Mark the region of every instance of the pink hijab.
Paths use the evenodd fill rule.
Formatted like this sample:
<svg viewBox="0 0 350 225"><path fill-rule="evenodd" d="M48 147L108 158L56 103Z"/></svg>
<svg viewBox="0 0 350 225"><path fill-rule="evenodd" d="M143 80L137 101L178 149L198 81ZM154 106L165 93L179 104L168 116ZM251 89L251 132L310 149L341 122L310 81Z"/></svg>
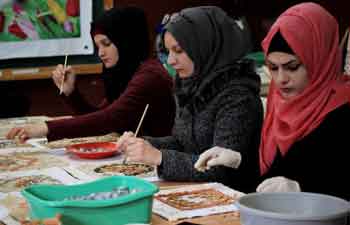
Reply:
<svg viewBox="0 0 350 225"><path fill-rule="evenodd" d="M268 51L270 43L275 34L279 31L290 47L295 53L306 67L309 75L309 83L305 90L300 94L287 101L283 100L273 82L271 83L268 96L267 110L262 131L260 149L260 168L261 174L265 174L269 170L279 149L283 157L293 144L308 135L321 124L329 112L350 101L350 85L346 83L344 76L341 73L341 52L338 46L339 42L339 37L338 24L335 18L319 5L314 3L301 3L290 8L281 15L274 24L262 43L263 50L266 56Z"/></svg>

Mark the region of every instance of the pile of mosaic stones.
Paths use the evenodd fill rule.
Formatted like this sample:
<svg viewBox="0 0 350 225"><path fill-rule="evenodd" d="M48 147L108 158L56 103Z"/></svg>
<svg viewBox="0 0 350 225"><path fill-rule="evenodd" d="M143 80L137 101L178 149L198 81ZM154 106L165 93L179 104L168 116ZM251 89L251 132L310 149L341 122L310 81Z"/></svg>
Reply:
<svg viewBox="0 0 350 225"><path fill-rule="evenodd" d="M76 196L72 196L64 198L64 200L74 201L89 200L108 200L113 199L130 194L131 194L141 191L137 189L131 189L130 191L129 187L124 187L122 186L117 188L112 189L112 191L108 192L99 192L91 193L87 195Z"/></svg>

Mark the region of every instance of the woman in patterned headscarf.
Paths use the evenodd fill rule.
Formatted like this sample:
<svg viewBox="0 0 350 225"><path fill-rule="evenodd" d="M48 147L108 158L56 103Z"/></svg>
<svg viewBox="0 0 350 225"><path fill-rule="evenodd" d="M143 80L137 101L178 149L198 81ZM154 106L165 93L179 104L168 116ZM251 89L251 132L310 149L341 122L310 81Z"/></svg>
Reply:
<svg viewBox="0 0 350 225"><path fill-rule="evenodd" d="M164 40L165 47L168 51L168 63L177 71L175 87L175 94L177 102L175 125L171 136L160 138L145 137L147 141L131 137L131 133L124 134L120 142L126 154L128 161L142 162L158 166L158 173L160 177L167 180L186 181L217 181L237 187L244 188L244 182L239 184L234 181L231 170L238 177L244 175L255 177L258 171L257 163L259 138L263 112L259 96L260 80L254 69L254 64L250 61L242 58L248 53L251 46L248 29L244 21L231 19L218 7L198 7L183 10L173 17L165 27ZM240 150L237 158L241 163L236 165L236 170L221 167L212 169L206 172L198 172L193 167L194 163L203 151L216 145Z"/></svg>

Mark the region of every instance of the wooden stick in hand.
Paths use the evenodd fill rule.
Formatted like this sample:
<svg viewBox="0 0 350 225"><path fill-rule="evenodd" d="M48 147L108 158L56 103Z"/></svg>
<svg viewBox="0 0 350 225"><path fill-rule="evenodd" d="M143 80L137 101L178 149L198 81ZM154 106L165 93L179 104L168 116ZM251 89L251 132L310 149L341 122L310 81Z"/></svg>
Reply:
<svg viewBox="0 0 350 225"><path fill-rule="evenodd" d="M63 78L61 82L60 89L60 94L59 92L60 96L63 92L63 87L65 79L65 73L64 73ZM66 70L67 62L68 55L65 55L64 67L64 71Z"/></svg>
<svg viewBox="0 0 350 225"><path fill-rule="evenodd" d="M149 106L149 104L147 104L145 108L142 116L140 120L137 128L135 132L134 137L137 137L137 135L142 124L144 118Z"/></svg>
<svg viewBox="0 0 350 225"><path fill-rule="evenodd" d="M137 137L137 135L142 124L144 118L148 109L149 105L148 103L145 108L142 116L140 120L136 130L134 134L134 137ZM125 157L124 156L123 163L123 164L127 164L126 163L127 158Z"/></svg>

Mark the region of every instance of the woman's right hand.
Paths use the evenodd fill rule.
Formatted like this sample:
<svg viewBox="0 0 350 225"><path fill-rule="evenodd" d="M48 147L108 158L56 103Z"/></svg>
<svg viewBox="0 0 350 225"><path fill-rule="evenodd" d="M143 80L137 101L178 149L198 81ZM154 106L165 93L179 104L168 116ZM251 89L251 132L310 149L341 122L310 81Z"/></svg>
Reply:
<svg viewBox="0 0 350 225"><path fill-rule="evenodd" d="M61 64L60 63L52 73L52 77L53 79L55 84L59 90L63 87L62 90L63 88L62 92L67 96L68 96L74 91L75 85L76 76L71 66L67 66L66 68ZM62 87L62 82L64 82L63 85Z"/></svg>
<svg viewBox="0 0 350 225"><path fill-rule="evenodd" d="M198 160L197 161L194 166L198 171L203 172L210 169L211 167L216 166L224 166L237 169L240 166L242 158L240 152L216 146L207 150L200 155Z"/></svg>

